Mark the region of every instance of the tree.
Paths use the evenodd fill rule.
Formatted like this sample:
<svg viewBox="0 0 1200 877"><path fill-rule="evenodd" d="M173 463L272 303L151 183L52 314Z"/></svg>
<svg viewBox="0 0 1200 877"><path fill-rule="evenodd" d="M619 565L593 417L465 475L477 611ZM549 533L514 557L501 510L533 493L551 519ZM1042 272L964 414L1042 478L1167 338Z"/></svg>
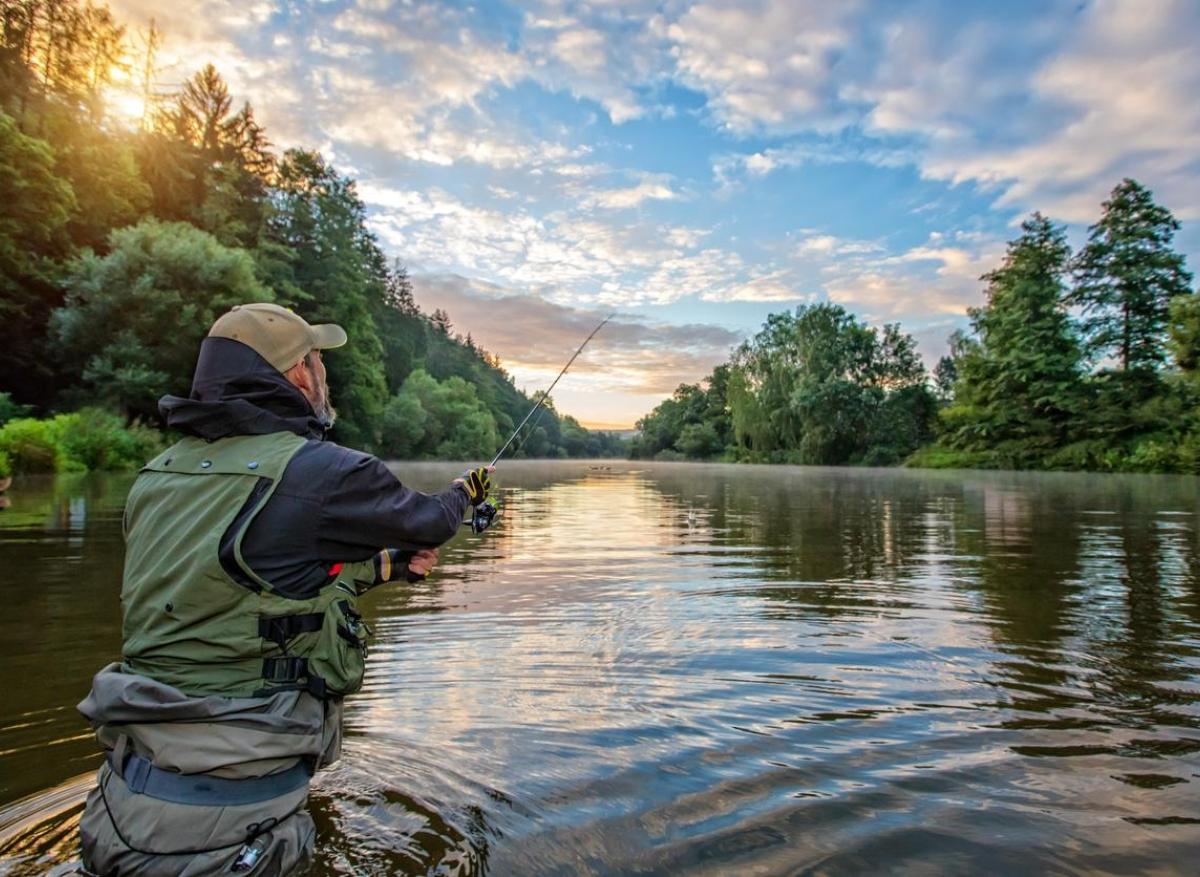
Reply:
<svg viewBox="0 0 1200 877"><path fill-rule="evenodd" d="M266 235L284 260L275 277L299 313L312 322L333 321L345 327L352 343L328 353L331 394L340 414L336 434L342 442L372 449L379 438L379 419L388 396L381 343L375 321L385 296L386 262L366 224L366 212L352 181L327 164L319 153L290 149L278 164L276 181L271 191L273 208Z"/></svg>
<svg viewBox="0 0 1200 877"><path fill-rule="evenodd" d="M1200 370L1200 293L1175 296L1170 304L1169 344L1176 363L1184 373L1193 374Z"/></svg>
<svg viewBox="0 0 1200 877"><path fill-rule="evenodd" d="M69 252L69 240L65 230L76 204L71 184L55 175L55 154L49 143L21 134L13 118L0 112L0 324L3 328L4 342L0 347L0 385L12 391L21 403L47 404L53 391L53 367L46 353L47 327L51 312L61 301L61 293L56 285L57 261Z"/></svg>
<svg viewBox="0 0 1200 877"><path fill-rule="evenodd" d="M1084 310L1084 332L1089 352L1098 358L1113 357L1123 371L1153 371L1162 365L1167 355L1164 339L1171 299L1190 292L1191 274L1186 270L1183 256L1172 249L1173 235L1181 227L1170 211L1154 202L1151 191L1128 177L1113 189L1099 222L1090 227L1088 242L1073 264L1077 284L1070 300Z"/></svg>
<svg viewBox="0 0 1200 877"><path fill-rule="evenodd" d="M274 295L256 280L253 260L245 251L226 247L209 234L186 224L145 220L137 225L111 232L107 256L86 252L69 265L65 281L66 303L54 313L51 326L65 364L88 391L88 397L118 405L129 415L156 416L158 397L164 393L187 394L199 345L214 320L234 305L252 301L271 301Z"/></svg>
<svg viewBox="0 0 1200 877"><path fill-rule="evenodd" d="M440 382L423 370L419 369L412 372L399 392L389 401L384 414L385 433L383 439L385 452L397 457L419 458L464 459L481 458L493 453L498 444L495 420L476 394L473 386L457 376Z"/></svg>
<svg viewBox="0 0 1200 877"><path fill-rule="evenodd" d="M1002 267L984 276L988 304L970 312L977 343L965 346L956 363L959 373L954 404L942 412L949 442L957 448L989 451L1006 442L1013 462L1023 463L1063 442L1079 407L1081 349L1069 316L1063 279L1068 268L1070 253L1062 229L1036 213L1022 224L1022 236L1009 244Z"/></svg>
<svg viewBox="0 0 1200 877"><path fill-rule="evenodd" d="M157 173L177 189L184 183L179 171L184 171L190 190L186 203L175 207L185 217L211 232L226 244L252 246L257 245L265 216L268 179L272 176L275 161L263 128L258 124L251 106L247 102L236 112L226 83L212 64L207 64L186 82L172 104L160 112L157 125L182 151L169 159ZM149 143L161 148L162 143L152 138Z"/></svg>

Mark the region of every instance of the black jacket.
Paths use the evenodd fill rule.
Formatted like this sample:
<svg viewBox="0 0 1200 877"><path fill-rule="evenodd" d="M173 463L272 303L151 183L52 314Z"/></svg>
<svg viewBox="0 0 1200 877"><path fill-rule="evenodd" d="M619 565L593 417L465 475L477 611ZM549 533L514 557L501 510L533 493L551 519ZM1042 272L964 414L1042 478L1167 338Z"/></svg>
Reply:
<svg viewBox="0 0 1200 877"><path fill-rule="evenodd" d="M310 438L290 461L273 495L252 523L242 542L243 558L259 576L273 584L285 597L308 598L327 582L331 565L366 560L386 548L412 550L437 547L457 533L468 505L467 493L456 486L434 496L404 487L378 458L324 440L325 428L302 393L251 348L233 339L206 338L202 343L190 397L164 396L158 404L170 428L211 441L233 435L256 435L287 431Z"/></svg>

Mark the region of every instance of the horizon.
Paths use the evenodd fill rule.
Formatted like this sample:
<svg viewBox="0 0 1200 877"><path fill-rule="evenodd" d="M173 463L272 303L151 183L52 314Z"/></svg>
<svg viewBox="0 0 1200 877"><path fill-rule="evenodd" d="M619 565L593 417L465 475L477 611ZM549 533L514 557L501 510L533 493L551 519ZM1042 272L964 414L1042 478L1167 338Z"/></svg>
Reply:
<svg viewBox="0 0 1200 877"><path fill-rule="evenodd" d="M355 179L384 252L407 264L421 308L447 310L455 326L497 355L520 388L543 389L603 313L621 314L595 340L555 392L555 408L597 428L628 429L680 383L699 381L772 312L822 300L841 304L874 325L897 321L917 338L929 366L983 295L979 275L996 266L1019 221L1036 209L1064 224L1077 247L1112 186L1128 175L1144 183L1184 223L1175 243L1194 269L1200 250L1200 168L1194 159L1200 139L1200 64L1191 48L1200 32L1200 8L1183 2L1012 3L999 8L945 3L858 4L734 3L482 3L470 6L361 0L308 6L207 0L165 7L150 0L114 0L113 13L135 33L155 18L162 32L160 87L173 89L209 59L229 82L236 102L250 101L276 147L313 146ZM117 88L110 104L129 120L141 116L140 99Z"/></svg>

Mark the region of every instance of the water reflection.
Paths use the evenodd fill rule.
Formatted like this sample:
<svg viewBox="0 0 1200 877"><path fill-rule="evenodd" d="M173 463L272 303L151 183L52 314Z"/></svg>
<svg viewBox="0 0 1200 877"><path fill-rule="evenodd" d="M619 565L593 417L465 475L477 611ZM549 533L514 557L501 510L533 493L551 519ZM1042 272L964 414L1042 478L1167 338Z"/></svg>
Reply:
<svg viewBox="0 0 1200 877"><path fill-rule="evenodd" d="M446 551L438 576L416 587L381 590L367 601L378 635L364 692L350 704L345 759L317 782L312 805L321 835L316 874L829 873L1187 873L1200 850L1195 788L1200 776L1200 547L1195 479L662 465L514 464L502 469L504 517L485 537L462 536ZM74 818L56 786L95 763L73 707L92 672L117 649L120 481L45 482L0 515L0 569L6 569L3 599L20 610L0 620L5 666L34 681L0 709L0 803L18 801L0 814L0 860L51 863L65 858ZM404 480L433 488L462 467L404 464Z"/></svg>

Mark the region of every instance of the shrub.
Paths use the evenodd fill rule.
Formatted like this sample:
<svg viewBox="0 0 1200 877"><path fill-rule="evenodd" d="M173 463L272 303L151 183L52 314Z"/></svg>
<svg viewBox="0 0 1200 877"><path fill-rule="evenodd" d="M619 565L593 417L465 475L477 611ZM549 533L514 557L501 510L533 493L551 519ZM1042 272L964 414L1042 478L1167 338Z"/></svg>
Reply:
<svg viewBox="0 0 1200 877"><path fill-rule="evenodd" d="M139 467L161 448L161 439L156 432L139 424L127 428L123 418L104 409L86 408L77 412L55 416L50 422L52 433L66 456L66 466L70 469L105 470L121 470Z"/></svg>
<svg viewBox="0 0 1200 877"><path fill-rule="evenodd" d="M12 468L11 461L6 451L0 450L0 480L8 478L12 475Z"/></svg>
<svg viewBox="0 0 1200 877"><path fill-rule="evenodd" d="M950 449L937 445L932 445L918 450L905 460L904 466L910 468L947 469L994 469L1001 468L1001 463L994 455L986 451L966 451Z"/></svg>
<svg viewBox="0 0 1200 877"><path fill-rule="evenodd" d="M54 431L49 423L31 418L18 418L8 422L0 430L0 449L9 457L14 474L53 473L65 468L65 457L55 438Z"/></svg>

